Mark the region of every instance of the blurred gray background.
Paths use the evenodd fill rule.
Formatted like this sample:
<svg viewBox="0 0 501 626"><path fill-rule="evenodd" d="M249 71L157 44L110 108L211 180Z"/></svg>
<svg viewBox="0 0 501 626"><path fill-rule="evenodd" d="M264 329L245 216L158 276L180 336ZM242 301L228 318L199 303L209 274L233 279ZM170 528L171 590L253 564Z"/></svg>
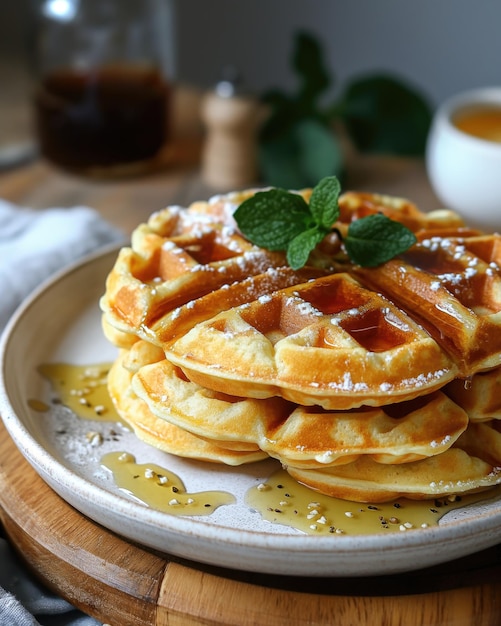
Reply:
<svg viewBox="0 0 501 626"><path fill-rule="evenodd" d="M434 106L453 93L476 86L499 84L501 80L501 2L497 0L424 0L413 2L406 0L169 0L174 7L176 40L175 47L177 80L201 88L209 87L219 78L222 67L232 63L239 68L248 87L258 93L275 86L292 89L296 81L289 65L293 36L299 28L315 35L323 44L328 65L335 78L332 93L341 88L348 78L377 71L391 72L407 80L422 91ZM28 42L29 10L38 3L34 0L0 0L0 59L5 60L20 55Z"/></svg>
<svg viewBox="0 0 501 626"><path fill-rule="evenodd" d="M335 77L334 92L353 76L380 71L396 73L423 91L435 105L455 92L474 87L501 83L501 2L497 0L423 0L416 2L405 0L180 0L176 3L178 27L178 70L181 77L199 84L206 84L216 78L220 67L231 62L240 68L249 86L259 91L277 85L289 88L295 84L289 63L293 35L296 30L303 29L315 34L323 44L327 61Z"/></svg>

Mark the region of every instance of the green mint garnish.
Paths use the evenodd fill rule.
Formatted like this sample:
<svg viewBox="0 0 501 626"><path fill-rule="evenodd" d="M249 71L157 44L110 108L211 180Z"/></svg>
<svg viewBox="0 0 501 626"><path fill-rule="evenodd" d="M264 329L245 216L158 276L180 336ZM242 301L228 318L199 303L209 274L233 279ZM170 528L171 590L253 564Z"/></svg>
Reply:
<svg viewBox="0 0 501 626"><path fill-rule="evenodd" d="M235 213L235 217L241 231L253 243L261 247L271 250L286 250L293 239L308 228L310 222L314 223L308 205L302 197L282 189L271 189L268 191L258 192L240 205Z"/></svg>
<svg viewBox="0 0 501 626"><path fill-rule="evenodd" d="M307 263L310 254L328 233L332 231L335 223L339 218L339 209L338 200L341 190L339 182L335 175L323 179L313 188L309 204L299 194L277 188L257 193L243 202L235 212L234 217L241 231L252 243L267 249L277 251L281 250L286 251L288 264L294 269L299 269ZM411 247L416 241L415 235L404 225L381 214L374 214L354 221L349 225L347 234L342 240L346 251L352 262L365 267L374 267L387 261Z"/></svg>
<svg viewBox="0 0 501 626"><path fill-rule="evenodd" d="M334 176L330 176L322 179L314 188L310 200L309 209L314 219L316 224L323 228L328 232L339 216L339 211L338 200L341 190L339 180Z"/></svg>
<svg viewBox="0 0 501 626"><path fill-rule="evenodd" d="M310 253L325 236L326 233L321 229L317 227L313 227L299 234L291 240L287 248L287 261L292 269L298 269L302 267L307 263Z"/></svg>
<svg viewBox="0 0 501 626"><path fill-rule="evenodd" d="M380 213L368 216L354 221L350 224L347 236L344 240L344 245L349 257L353 262L365 267L373 267L381 264L391 259L410 248L416 241L415 234L402 224L391 219Z"/></svg>

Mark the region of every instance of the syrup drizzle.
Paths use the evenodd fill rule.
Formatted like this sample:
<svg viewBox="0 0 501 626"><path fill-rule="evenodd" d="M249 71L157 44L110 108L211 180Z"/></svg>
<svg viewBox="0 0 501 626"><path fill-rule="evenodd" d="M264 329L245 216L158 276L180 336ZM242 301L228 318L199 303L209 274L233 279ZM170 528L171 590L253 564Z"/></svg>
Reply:
<svg viewBox="0 0 501 626"><path fill-rule="evenodd" d="M117 486L133 497L153 508L174 515L209 515L220 506L235 503L235 497L230 493L219 491L209 491L194 493L188 493L181 479L174 473L158 465L150 463L138 464L132 454L125 452L111 452L102 457L101 464L112 473Z"/></svg>
<svg viewBox="0 0 501 626"><path fill-rule="evenodd" d="M411 500L402 498L381 504L368 504L348 501L323 495L300 484L281 469L271 476L265 481L251 488L246 495L246 503L260 513L262 517L272 523L286 525L302 531L308 534L321 535L335 534L366 535L384 532L403 532L436 526L441 517L451 510L492 497L493 491L468 495L443 497L432 500Z"/></svg>
<svg viewBox="0 0 501 626"><path fill-rule="evenodd" d="M491 497L501 492L501 488L470 495L415 501L402 498L388 503L373 505L347 501L320 494L298 483L281 468L263 482L249 489L245 496L245 503L270 523L288 526L308 534L321 535L364 535L385 532L404 532L437 525L441 517L447 512ZM108 453L102 457L101 464L112 473L116 485L134 498L153 508L175 515L208 515L220 506L235 503L235 497L230 493L218 491L188 493L180 477L167 469L151 463L139 464L131 453L121 451ZM77 417L90 420L123 422L116 411L107 390L107 376L111 363L81 366L59 363L40 365L39 372L50 382L56 396L55 401L67 406ZM34 411L47 412L50 407L39 399L29 399L28 404Z"/></svg>
<svg viewBox="0 0 501 626"><path fill-rule="evenodd" d="M58 401L70 409L80 418L97 421L106 421L123 422L115 409L108 392L107 385L107 377L111 364L107 363L79 366L62 363L52 363L39 365L38 372L50 382ZM36 410L42 410L40 400L29 399L29 406Z"/></svg>

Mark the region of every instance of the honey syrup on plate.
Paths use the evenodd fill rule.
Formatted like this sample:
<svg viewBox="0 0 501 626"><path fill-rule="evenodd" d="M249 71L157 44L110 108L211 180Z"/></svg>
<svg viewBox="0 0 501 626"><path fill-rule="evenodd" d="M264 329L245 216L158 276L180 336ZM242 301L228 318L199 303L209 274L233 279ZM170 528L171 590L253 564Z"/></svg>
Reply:
<svg viewBox="0 0 501 626"><path fill-rule="evenodd" d="M246 495L246 502L252 508L260 512L263 518L275 524L281 524L295 528L308 534L323 535L366 535L384 532L404 532L437 525L441 517L450 511L493 496L493 490L473 495L441 497L433 500L411 500L403 498L382 504L370 504L348 501L323 495L302 485L289 476L285 470L279 470L267 480L250 489Z"/></svg>
<svg viewBox="0 0 501 626"><path fill-rule="evenodd" d="M155 509L175 515L208 515L220 506L234 503L236 499L231 493L220 491L209 491L194 493L188 493L181 479L174 473L158 465L149 463L138 464L132 454L125 452L112 452L103 456L101 460L102 465L112 472L116 485L137 499Z"/></svg>
<svg viewBox="0 0 501 626"><path fill-rule="evenodd" d="M131 496L153 508L175 515L208 515L220 506L233 503L236 499L231 493L220 491L207 491L199 493L187 493L181 478L168 469L150 463L138 464L132 454L120 451L108 453L101 458L101 465L112 473L116 485ZM63 363L50 363L41 365L38 369L39 373L49 381L58 401L71 410L77 418L89 420L107 422L111 421L123 423L114 406L107 389L107 377L111 364L107 363L80 366ZM50 409L49 404L37 399L29 399L28 404L34 411L45 412ZM97 432L89 431L89 442L100 441Z"/></svg>
<svg viewBox="0 0 501 626"><path fill-rule="evenodd" d="M249 489L245 496L245 504L270 523L291 527L304 533L318 535L363 535L392 532L406 532L436 525L446 512L492 497L500 492L500 488L476 494L417 501L402 499L382 504L367 504L342 500L320 494L298 483L284 470L279 470ZM221 506L235 503L236 499L231 493L221 491L187 492L182 479L167 468L151 463L138 464L131 453L122 450L104 454L100 462L112 475L117 487L148 506L175 515L208 515ZM81 366L59 363L40 365L39 372L50 381L59 402L71 409L75 416L83 419L107 421L121 421L109 396L106 384L110 363ZM39 399L29 399L29 406L35 411L47 411L50 407Z"/></svg>
<svg viewBox="0 0 501 626"><path fill-rule="evenodd" d="M60 403L72 410L77 416L89 420L122 422L121 418L116 411L107 390L107 376L111 363L103 363L91 365L80 366L63 363L50 363L41 365L38 369L39 373L49 381ZM48 410L48 406L36 399L30 399L28 403L32 409L41 411Z"/></svg>

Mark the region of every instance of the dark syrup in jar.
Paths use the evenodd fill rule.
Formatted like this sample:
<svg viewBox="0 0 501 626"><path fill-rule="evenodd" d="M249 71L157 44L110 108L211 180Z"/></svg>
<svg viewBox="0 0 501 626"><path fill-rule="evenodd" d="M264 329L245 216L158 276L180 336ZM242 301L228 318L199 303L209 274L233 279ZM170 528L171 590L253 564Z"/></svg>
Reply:
<svg viewBox="0 0 501 626"><path fill-rule="evenodd" d="M46 158L65 168L81 170L96 168L103 168L142 162L152 159L166 142L168 132L167 123L169 88L159 71L153 68L116 65L89 71L80 71L73 69L61 69L48 74L41 82L35 95L35 120L41 151Z"/></svg>

